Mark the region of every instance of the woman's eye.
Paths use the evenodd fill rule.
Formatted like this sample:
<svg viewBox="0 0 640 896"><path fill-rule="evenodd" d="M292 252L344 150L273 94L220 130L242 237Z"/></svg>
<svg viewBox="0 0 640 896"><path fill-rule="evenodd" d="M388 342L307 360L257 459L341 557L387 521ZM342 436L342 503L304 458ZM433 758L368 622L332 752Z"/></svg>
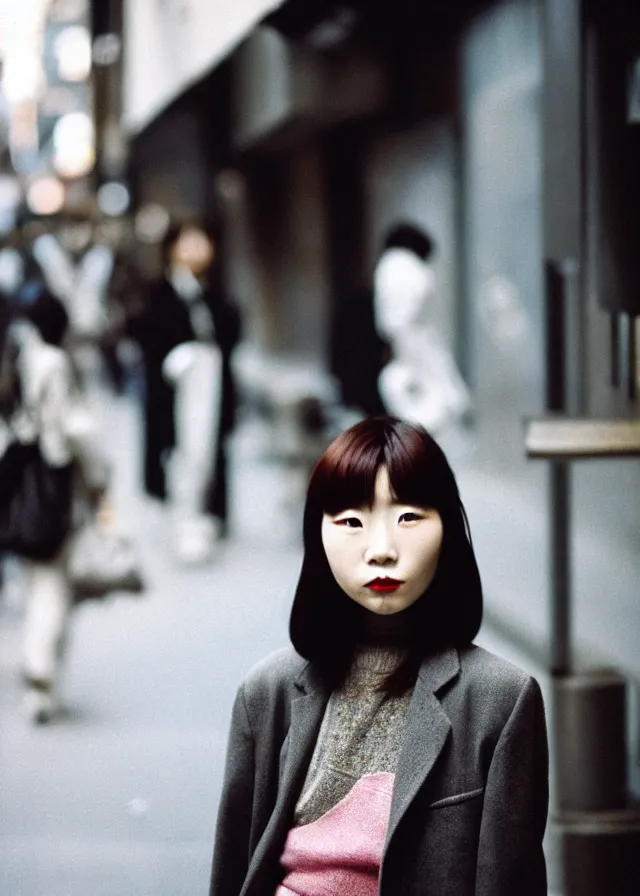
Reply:
<svg viewBox="0 0 640 896"><path fill-rule="evenodd" d="M418 513L410 511L406 511L401 514L399 518L399 522L413 522L422 519L422 516Z"/></svg>
<svg viewBox="0 0 640 896"><path fill-rule="evenodd" d="M358 518L354 517L346 517L335 520L335 524L348 528L357 528L362 526L361 522Z"/></svg>

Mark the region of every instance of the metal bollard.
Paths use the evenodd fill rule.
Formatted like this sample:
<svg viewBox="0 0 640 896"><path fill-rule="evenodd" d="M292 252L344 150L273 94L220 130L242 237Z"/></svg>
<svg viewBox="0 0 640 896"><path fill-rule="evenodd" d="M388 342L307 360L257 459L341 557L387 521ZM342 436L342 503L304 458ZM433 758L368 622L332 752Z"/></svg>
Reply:
<svg viewBox="0 0 640 896"><path fill-rule="evenodd" d="M563 839L564 896L637 896L640 892L640 811L628 809L620 812L598 813L568 813L561 823Z"/></svg>
<svg viewBox="0 0 640 896"><path fill-rule="evenodd" d="M554 726L556 742L557 782L556 789L557 805L560 812L598 812L624 809L626 805L626 686L624 678L613 670L594 670L586 673L563 676L554 679Z"/></svg>
<svg viewBox="0 0 640 896"><path fill-rule="evenodd" d="M638 896L640 892L640 810L628 807L626 763L626 686L624 678L613 670L596 670L586 673L559 677L554 680L554 722L557 772L556 797L558 812L554 820L562 839L564 896Z"/></svg>

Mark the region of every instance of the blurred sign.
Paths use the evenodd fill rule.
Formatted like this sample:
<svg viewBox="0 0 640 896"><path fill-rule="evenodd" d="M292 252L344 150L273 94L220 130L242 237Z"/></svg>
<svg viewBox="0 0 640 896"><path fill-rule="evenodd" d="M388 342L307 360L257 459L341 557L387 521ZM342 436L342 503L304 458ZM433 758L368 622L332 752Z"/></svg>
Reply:
<svg viewBox="0 0 640 896"><path fill-rule="evenodd" d="M99 209L104 215L116 217L123 214L128 210L130 202L130 194L125 184L115 181L111 181L103 184L97 191L97 200Z"/></svg>
<svg viewBox="0 0 640 896"><path fill-rule="evenodd" d="M91 70L92 52L91 38L88 29L79 25L65 27L54 39L54 52L56 60L58 77L63 81L76 82L83 82L88 78Z"/></svg>
<svg viewBox="0 0 640 896"><path fill-rule="evenodd" d="M141 208L135 216L134 225L135 234L138 240L149 245L153 245L161 242L167 232L170 225L170 217L168 211L162 206L156 203L148 203Z"/></svg>
<svg viewBox="0 0 640 896"><path fill-rule="evenodd" d="M107 66L112 65L120 58L121 50L121 39L116 33L104 33L96 37L93 42L93 47L92 51L94 64L98 66Z"/></svg>
<svg viewBox="0 0 640 896"><path fill-rule="evenodd" d="M554 460L565 460L613 457L633 457L640 456L640 420L550 419L530 420L527 425L525 441L527 457Z"/></svg>
<svg viewBox="0 0 640 896"><path fill-rule="evenodd" d="M86 174L92 169L95 159L95 140L93 120L86 112L73 112L59 118L54 128L53 135L53 165L55 170L60 176L70 178L79 177Z"/></svg>
<svg viewBox="0 0 640 896"><path fill-rule="evenodd" d="M65 189L63 184L57 179L53 177L42 177L31 184L28 189L27 194L27 204L32 213L36 215L52 215L58 213L63 207L65 200Z"/></svg>
<svg viewBox="0 0 640 896"><path fill-rule="evenodd" d="M282 0L214 0L204 3L199 0L124 0L123 18L124 52L124 82L123 97L125 130L133 134L138 133L174 99L222 61L250 32L265 16L281 5Z"/></svg>

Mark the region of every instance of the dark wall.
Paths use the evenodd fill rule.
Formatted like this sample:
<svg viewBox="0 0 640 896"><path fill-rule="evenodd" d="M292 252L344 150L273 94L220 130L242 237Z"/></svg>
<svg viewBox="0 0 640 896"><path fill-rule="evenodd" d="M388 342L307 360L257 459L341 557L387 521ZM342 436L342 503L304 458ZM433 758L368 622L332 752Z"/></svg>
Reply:
<svg viewBox="0 0 640 896"><path fill-rule="evenodd" d="M590 42L587 63L591 92L588 110L591 143L589 175L595 179L595 214L598 222L597 233L590 249L597 253L598 289L600 305L606 309L640 316L640 158L640 121L630 119L632 68L640 56L640 5L622 0L612 0L605 5L595 2L589 3L587 25Z"/></svg>

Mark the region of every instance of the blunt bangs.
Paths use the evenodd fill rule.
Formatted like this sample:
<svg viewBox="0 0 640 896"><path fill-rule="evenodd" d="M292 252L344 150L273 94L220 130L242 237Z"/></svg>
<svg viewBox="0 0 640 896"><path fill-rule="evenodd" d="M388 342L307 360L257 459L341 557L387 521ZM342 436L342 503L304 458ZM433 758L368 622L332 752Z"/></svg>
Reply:
<svg viewBox="0 0 640 896"><path fill-rule="evenodd" d="M427 433L392 418L385 417L366 420L344 433L335 440L318 463L312 475L309 492L310 504L316 512L334 514L346 509L373 505L377 472L383 467L387 469L393 496L400 503L435 509L446 514L447 505L452 501L457 504L457 490L452 494L448 463L440 448Z"/></svg>
<svg viewBox="0 0 640 896"><path fill-rule="evenodd" d="M383 446L372 439L362 440L357 438L351 430L334 441L316 467L310 485L310 491L317 500L313 502L320 513L334 514L347 508L371 506L373 502L376 474L383 462Z"/></svg>
<svg viewBox="0 0 640 896"><path fill-rule="evenodd" d="M385 454L385 465L388 471L392 492L398 502L436 510L445 518L450 516L452 510L456 508L459 501L457 488L445 456L435 441L424 431L403 423L398 423L390 436Z"/></svg>

